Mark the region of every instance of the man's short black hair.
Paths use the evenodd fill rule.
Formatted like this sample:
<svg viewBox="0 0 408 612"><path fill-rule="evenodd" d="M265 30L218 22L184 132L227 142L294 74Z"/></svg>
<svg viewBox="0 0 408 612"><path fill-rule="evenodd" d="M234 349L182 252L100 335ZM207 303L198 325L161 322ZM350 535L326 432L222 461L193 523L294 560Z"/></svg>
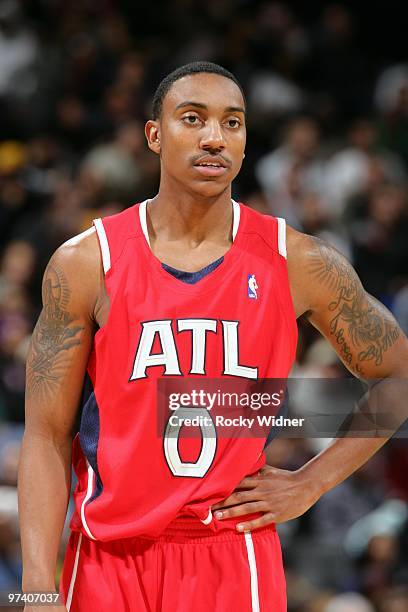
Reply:
<svg viewBox="0 0 408 612"><path fill-rule="evenodd" d="M160 118L163 102L164 99L171 87L176 81L186 76L196 74L203 73L218 74L233 81L239 87L245 102L245 96L242 88L236 77L226 69L219 65L211 62L201 61L197 61L181 66L166 76L160 83L157 88L153 98L152 111L153 119L156 120Z"/></svg>

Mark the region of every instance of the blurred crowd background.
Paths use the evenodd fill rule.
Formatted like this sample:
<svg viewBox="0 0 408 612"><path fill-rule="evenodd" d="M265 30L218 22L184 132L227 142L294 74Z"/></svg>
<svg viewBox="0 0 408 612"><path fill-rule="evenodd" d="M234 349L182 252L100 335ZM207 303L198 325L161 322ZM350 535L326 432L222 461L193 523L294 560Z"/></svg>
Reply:
<svg viewBox="0 0 408 612"><path fill-rule="evenodd" d="M283 215L293 227L326 239L350 258L368 291L385 303L408 332L408 230L407 197L408 147L408 61L402 15L391 3L291 3L250 0L174 0L139 3L102 0L0 0L0 590L19 587L21 562L16 511L16 474L22 433L25 358L32 328L40 310L41 275L52 252L65 240L90 226L93 217L110 214L156 193L158 182L158 160L146 147L143 132L155 87L170 70L189 61L207 59L221 64L238 76L248 95L248 141L245 164L234 186L234 197L267 214ZM280 527L288 580L289 612L406 612L408 608L408 441L394 439L360 471L321 499L305 516ZM347 374L328 344L306 323L300 322L299 352L293 375L307 377L343 377ZM269 449L270 462L293 470L317 452L325 441L276 439Z"/></svg>

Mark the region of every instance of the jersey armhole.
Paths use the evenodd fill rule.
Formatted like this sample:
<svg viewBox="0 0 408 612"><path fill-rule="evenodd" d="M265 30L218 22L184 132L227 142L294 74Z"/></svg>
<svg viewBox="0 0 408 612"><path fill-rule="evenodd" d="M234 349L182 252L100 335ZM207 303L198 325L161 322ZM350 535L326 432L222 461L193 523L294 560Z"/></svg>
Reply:
<svg viewBox="0 0 408 612"><path fill-rule="evenodd" d="M284 218L277 217L278 229L278 251L280 255L287 259L286 236L286 222Z"/></svg>
<svg viewBox="0 0 408 612"><path fill-rule="evenodd" d="M111 266L111 256L107 237L103 223L101 218L92 220L95 227L99 242L101 251L103 268L105 275L110 270Z"/></svg>

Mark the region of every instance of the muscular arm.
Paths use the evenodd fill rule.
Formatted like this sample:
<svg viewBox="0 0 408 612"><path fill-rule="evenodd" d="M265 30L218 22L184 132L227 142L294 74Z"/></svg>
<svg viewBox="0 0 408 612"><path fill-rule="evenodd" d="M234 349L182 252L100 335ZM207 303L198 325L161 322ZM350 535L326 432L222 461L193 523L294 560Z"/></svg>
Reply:
<svg viewBox="0 0 408 612"><path fill-rule="evenodd" d="M288 264L294 305L298 315L303 314L330 342L347 368L356 376L368 379L402 375L404 364L407 354L407 341L391 313L377 300L365 291L355 271L347 260L333 247L319 239L304 235L288 229L288 253L297 251L297 257L289 257Z"/></svg>
<svg viewBox="0 0 408 612"><path fill-rule="evenodd" d="M297 257L298 266L293 256L288 262L294 304L298 314L304 314L332 345L345 365L355 376L365 379L381 379L385 381L408 378L408 341L392 315L385 306L365 291L353 267L335 248L316 238L304 235L288 229L288 252L301 252L302 258ZM313 481L320 484L320 494L340 483L362 465L385 444L388 438L350 438L335 440L303 468L303 473ZM387 387L382 387L386 392L393 387L391 381Z"/></svg>
<svg viewBox="0 0 408 612"><path fill-rule="evenodd" d="M93 315L98 296L99 278L99 252L95 237L92 232L87 232L59 248L50 261L44 275L42 291L43 308L33 333L27 360L26 404L26 423L19 470L19 509L23 558L23 590L55 590L55 570L60 538L65 519L70 489L72 432L81 392L95 325Z"/></svg>
<svg viewBox="0 0 408 612"><path fill-rule="evenodd" d="M408 342L392 315L381 303L365 292L356 273L350 264L336 249L321 241L288 228L287 238L288 248L288 268L291 289L296 315L307 317L332 345L345 365L354 375L366 379L383 379L374 389L386 389L395 405L395 385L391 379L408 379ZM213 508L222 512L222 519L243 515L253 512L263 512L263 517L237 526L243 530L250 530L272 522L281 522L300 516L326 492L344 480L354 472L385 444L388 438L350 438L334 439L330 445L300 469L293 472L265 465L259 477L245 478L230 497ZM400 423L405 409L405 419L408 415L408 407L398 406Z"/></svg>

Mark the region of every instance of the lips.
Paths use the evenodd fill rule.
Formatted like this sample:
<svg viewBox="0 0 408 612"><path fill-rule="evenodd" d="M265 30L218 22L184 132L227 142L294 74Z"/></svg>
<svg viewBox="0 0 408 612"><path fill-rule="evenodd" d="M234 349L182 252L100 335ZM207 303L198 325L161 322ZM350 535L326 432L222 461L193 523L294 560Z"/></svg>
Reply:
<svg viewBox="0 0 408 612"><path fill-rule="evenodd" d="M207 176L219 176L223 174L227 171L227 165L225 161L222 157L218 156L213 156L211 157L204 157L195 162L194 166L202 175Z"/></svg>

